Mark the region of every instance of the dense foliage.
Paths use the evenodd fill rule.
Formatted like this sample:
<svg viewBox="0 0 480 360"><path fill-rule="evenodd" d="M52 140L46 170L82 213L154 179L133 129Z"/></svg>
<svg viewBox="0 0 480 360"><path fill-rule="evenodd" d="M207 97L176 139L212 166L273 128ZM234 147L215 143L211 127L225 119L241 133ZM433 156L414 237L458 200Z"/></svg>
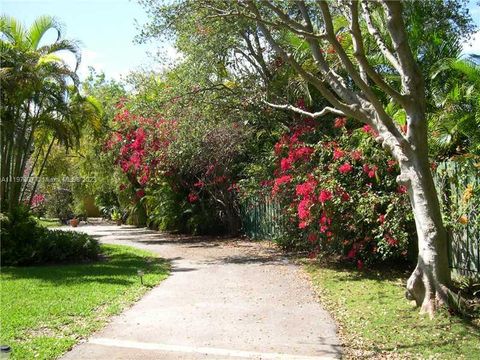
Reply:
<svg viewBox="0 0 480 360"><path fill-rule="evenodd" d="M332 120L323 119L317 123L300 121L281 137L273 148L273 178L248 179L243 182L241 194L246 198L266 192L281 207L280 218L274 219L281 227L277 240L283 246L290 249L309 250L312 257L320 252L341 255L361 266L366 263L406 258L413 234L413 219L404 188L398 186L395 180L399 168L393 158L389 160L384 151L375 143L373 130L367 126L361 127L340 117Z"/></svg>
<svg viewBox="0 0 480 360"><path fill-rule="evenodd" d="M2 238L1 255L1 265L31 265L89 261L97 259L100 249L98 241L86 234L77 232L54 230L50 230L38 225L37 221L29 214L29 211L21 207L17 207L7 215L1 214L1 234Z"/></svg>

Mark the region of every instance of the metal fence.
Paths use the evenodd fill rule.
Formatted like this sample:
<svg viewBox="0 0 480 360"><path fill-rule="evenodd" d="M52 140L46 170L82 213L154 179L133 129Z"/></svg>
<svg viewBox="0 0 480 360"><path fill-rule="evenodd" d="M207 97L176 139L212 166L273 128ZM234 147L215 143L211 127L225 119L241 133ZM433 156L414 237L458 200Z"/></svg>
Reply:
<svg viewBox="0 0 480 360"><path fill-rule="evenodd" d="M450 161L439 164L435 173L435 181L442 207L443 214L448 216L444 217L450 222L449 231L449 259L451 268L452 268L465 275L476 273L480 273L480 202L479 195L473 195L474 189L480 187L480 170L475 162L470 160L462 161Z"/></svg>
<svg viewBox="0 0 480 360"><path fill-rule="evenodd" d="M455 269L459 272L466 275L474 273L480 273L480 198L478 194L468 199L469 186L474 189L480 187L480 169L476 167L473 161L458 162L450 161L439 164L434 175L436 185L442 205L442 210L446 219L450 218L449 245L449 259L451 268ZM277 199L270 197L268 193L256 198L244 200L241 207L241 214L244 234L253 239L272 239L281 235L284 218L281 214L282 209Z"/></svg>
<svg viewBox="0 0 480 360"><path fill-rule="evenodd" d="M276 237L281 233L283 217L281 215L281 207L277 199L273 198L268 194L265 194L260 196L243 200L241 207L241 214L243 231L250 239L272 239Z"/></svg>

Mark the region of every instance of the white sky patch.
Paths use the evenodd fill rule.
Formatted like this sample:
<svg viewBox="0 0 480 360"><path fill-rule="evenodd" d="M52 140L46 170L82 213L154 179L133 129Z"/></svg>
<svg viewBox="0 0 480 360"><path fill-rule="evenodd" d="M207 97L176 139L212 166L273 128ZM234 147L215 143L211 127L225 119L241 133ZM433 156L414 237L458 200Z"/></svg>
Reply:
<svg viewBox="0 0 480 360"><path fill-rule="evenodd" d="M104 59L96 52L92 50L88 49L83 49L81 52L82 59L79 68L77 72L80 78L84 79L88 76L89 72L89 67L93 67L97 72L105 71L105 66Z"/></svg>
<svg viewBox="0 0 480 360"><path fill-rule="evenodd" d="M475 54L480 55L480 30L475 33L474 34L471 40L467 42L463 45L463 49L462 53L467 54Z"/></svg>

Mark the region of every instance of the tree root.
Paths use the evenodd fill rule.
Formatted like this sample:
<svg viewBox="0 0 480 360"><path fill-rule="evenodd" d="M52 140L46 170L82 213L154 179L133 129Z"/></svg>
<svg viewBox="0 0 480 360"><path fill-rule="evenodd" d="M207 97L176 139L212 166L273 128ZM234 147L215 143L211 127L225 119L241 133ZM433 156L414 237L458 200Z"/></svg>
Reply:
<svg viewBox="0 0 480 360"><path fill-rule="evenodd" d="M434 277L432 272L425 270L418 265L408 280L407 285L406 297L410 300L414 300L419 308L421 314L428 314L432 319L437 309L443 307L449 310L466 316L468 313L465 299L460 294L456 294L450 289L448 285L444 284Z"/></svg>

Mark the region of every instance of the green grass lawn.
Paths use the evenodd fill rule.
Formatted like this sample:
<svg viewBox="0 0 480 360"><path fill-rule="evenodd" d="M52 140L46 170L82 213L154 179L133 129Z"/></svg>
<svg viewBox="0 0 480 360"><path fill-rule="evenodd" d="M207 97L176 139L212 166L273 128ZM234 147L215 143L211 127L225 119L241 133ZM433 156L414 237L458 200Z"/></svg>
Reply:
<svg viewBox="0 0 480 360"><path fill-rule="evenodd" d="M59 220L60 219L50 218L37 218L37 221L39 225L46 227L58 227L62 225Z"/></svg>
<svg viewBox="0 0 480 360"><path fill-rule="evenodd" d="M1 272L1 310L0 317L1 323L0 342L11 346L13 350L12 359L54 359L71 348L76 343L104 325L108 317L118 313L128 305L141 297L147 290L167 277L169 269L168 264L151 253L125 246L101 245L107 260L86 264L26 267L2 267ZM141 268L145 273L143 287L141 284L137 272Z"/></svg>
<svg viewBox="0 0 480 360"><path fill-rule="evenodd" d="M309 263L305 266L320 296L321 300L330 311L339 325L340 334L345 344L345 358L380 358L433 359L480 359L480 319L466 321L442 311L437 314L433 320L426 316L419 315L418 309L404 298L405 291L406 275L400 272L382 270L381 272L369 271L361 272L332 265L321 265Z"/></svg>

